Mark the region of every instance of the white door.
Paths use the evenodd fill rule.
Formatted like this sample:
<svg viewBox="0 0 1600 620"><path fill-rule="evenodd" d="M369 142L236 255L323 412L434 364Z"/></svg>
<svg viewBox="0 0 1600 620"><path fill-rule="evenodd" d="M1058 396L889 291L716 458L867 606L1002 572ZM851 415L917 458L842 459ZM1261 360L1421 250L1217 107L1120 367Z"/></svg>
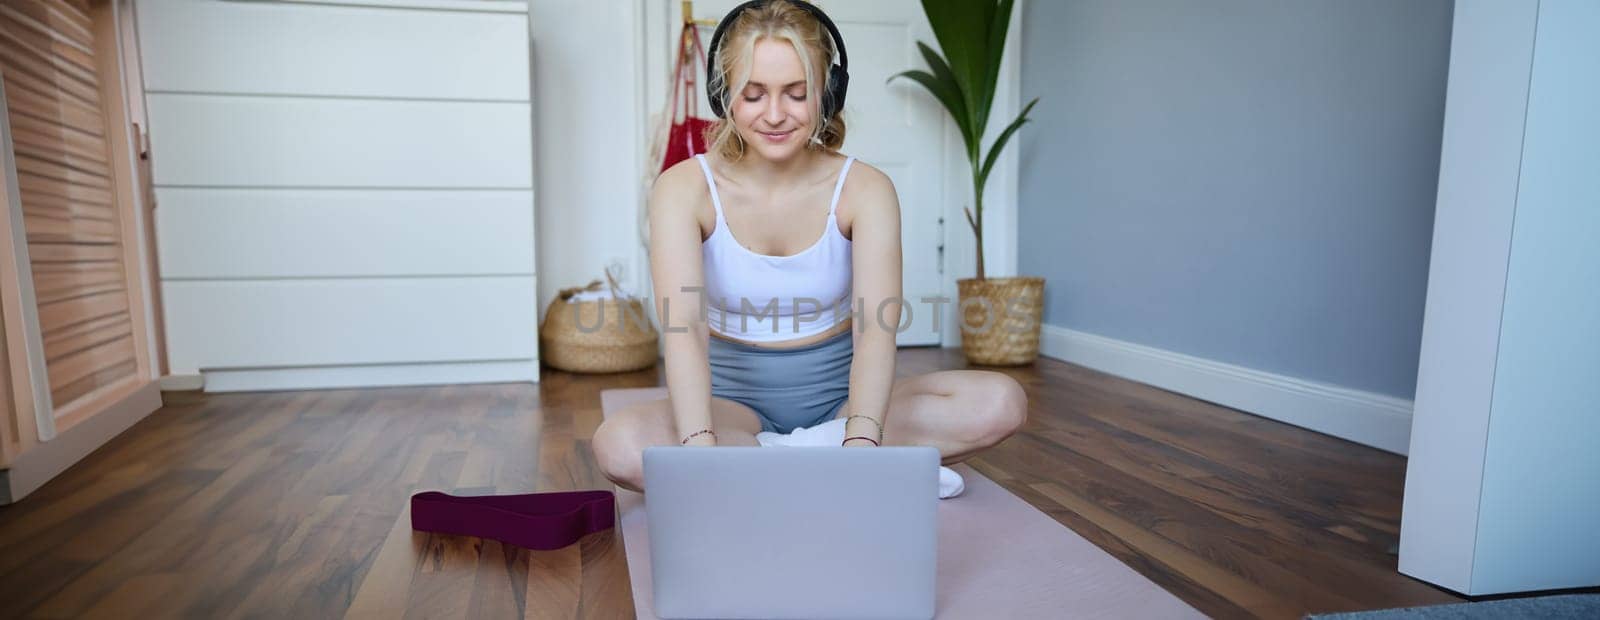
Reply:
<svg viewBox="0 0 1600 620"><path fill-rule="evenodd" d="M911 324L896 337L899 345L940 345L940 335L933 320L933 304L921 300L941 294L941 217L946 211L944 163L952 157L964 162L963 154L946 152L943 136L948 119L945 110L919 85L903 77L885 85L890 75L913 69L928 69L916 45L918 40L940 49L917 0L820 0L815 3L826 12L840 30L849 60L850 85L844 111L849 130L842 151L884 171L895 184L902 212L903 296L911 313ZM694 3L695 19L719 19L740 2L733 0L701 0ZM954 316L954 299L940 307L940 323L950 324ZM709 46L711 29L702 32L704 43Z"/></svg>

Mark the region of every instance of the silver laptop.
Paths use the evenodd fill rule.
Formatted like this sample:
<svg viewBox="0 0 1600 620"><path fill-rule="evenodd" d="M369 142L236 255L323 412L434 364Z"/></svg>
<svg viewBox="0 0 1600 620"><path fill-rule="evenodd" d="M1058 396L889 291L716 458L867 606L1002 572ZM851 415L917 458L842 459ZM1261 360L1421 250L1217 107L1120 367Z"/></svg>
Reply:
<svg viewBox="0 0 1600 620"><path fill-rule="evenodd" d="M936 448L904 446L862 448L830 447L656 446L644 450L645 493L655 612L660 618L930 618L934 616L939 455Z"/></svg>

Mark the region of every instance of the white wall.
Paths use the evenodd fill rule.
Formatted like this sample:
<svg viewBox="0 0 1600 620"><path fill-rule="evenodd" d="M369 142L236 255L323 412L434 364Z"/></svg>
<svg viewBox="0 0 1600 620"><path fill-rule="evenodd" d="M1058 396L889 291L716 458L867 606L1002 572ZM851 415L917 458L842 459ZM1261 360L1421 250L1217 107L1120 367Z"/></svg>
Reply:
<svg viewBox="0 0 1600 620"><path fill-rule="evenodd" d="M1600 120L1593 111L1600 108L1600 44L1589 34L1600 28L1600 6L1588 0L1543 0L1538 3L1460 0L1456 7L1436 228L1402 521L1399 571L1470 596L1600 585L1600 535L1592 525L1600 519L1600 380L1600 214Z"/></svg>
<svg viewBox="0 0 1600 620"><path fill-rule="evenodd" d="M174 375L205 373L207 391L537 380L535 244L528 16L521 1L221 2L213 0L139 0L137 10L153 154L157 236L169 361Z"/></svg>
<svg viewBox="0 0 1600 620"><path fill-rule="evenodd" d="M643 162L646 130L643 85L644 77L641 15L648 0L530 0L533 35L533 62L536 126L536 161L540 269L539 302L540 318L561 288L580 286L604 277L605 266L614 262L622 269L622 285L635 294L643 294L641 283L647 279L645 256L636 232L636 213L647 191Z"/></svg>

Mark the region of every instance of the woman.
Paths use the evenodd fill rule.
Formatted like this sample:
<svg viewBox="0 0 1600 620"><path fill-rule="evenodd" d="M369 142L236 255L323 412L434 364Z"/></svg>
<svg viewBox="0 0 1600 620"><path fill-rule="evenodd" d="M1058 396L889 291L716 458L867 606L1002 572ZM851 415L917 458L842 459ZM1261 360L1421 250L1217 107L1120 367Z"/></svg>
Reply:
<svg viewBox="0 0 1600 620"><path fill-rule="evenodd" d="M620 486L642 492L642 451L653 445L758 445L803 435L844 446L921 445L938 447L944 464L955 463L1010 436L1025 420L1026 398L1020 384L1002 373L970 370L940 371L895 381L895 336L902 313L900 214L895 188L884 172L839 153L846 127L839 110L848 80L841 67L831 63L838 34L819 10L786 0L742 4L725 17L710 45L708 70L714 111L723 118L708 130L708 153L669 167L655 181L648 200L651 269L663 331L668 399L638 404L612 415L597 429L592 446L604 475Z"/></svg>

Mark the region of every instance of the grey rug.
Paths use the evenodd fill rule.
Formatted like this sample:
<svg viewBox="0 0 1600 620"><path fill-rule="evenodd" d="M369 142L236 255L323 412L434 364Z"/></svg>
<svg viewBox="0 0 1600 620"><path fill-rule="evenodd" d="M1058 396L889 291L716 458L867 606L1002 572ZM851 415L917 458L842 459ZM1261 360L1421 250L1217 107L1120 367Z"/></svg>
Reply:
<svg viewBox="0 0 1600 620"><path fill-rule="evenodd" d="M1600 618L1600 594L1569 594L1502 600L1368 611L1309 615L1305 617L1311 620L1434 620L1457 619L1468 620L1491 619L1589 620Z"/></svg>

